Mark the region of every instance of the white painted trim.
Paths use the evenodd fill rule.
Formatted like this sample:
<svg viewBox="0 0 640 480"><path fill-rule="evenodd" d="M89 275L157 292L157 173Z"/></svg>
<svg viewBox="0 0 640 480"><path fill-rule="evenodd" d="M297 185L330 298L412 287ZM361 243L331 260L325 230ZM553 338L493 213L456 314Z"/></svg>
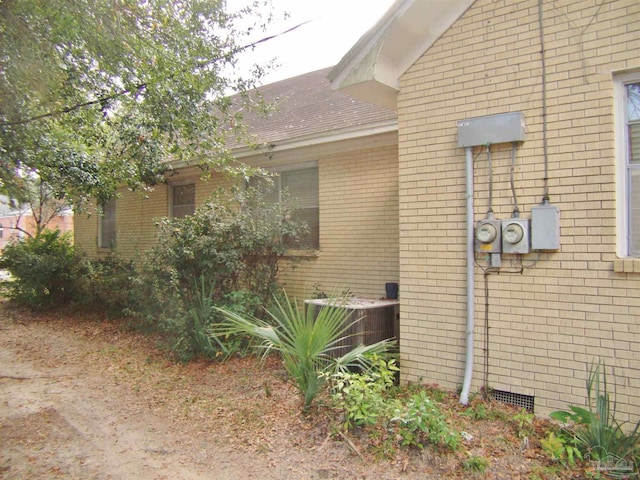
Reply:
<svg viewBox="0 0 640 480"><path fill-rule="evenodd" d="M353 140L362 139L376 135L398 131L398 124L397 120L390 120L362 128L359 126L352 127L338 131L332 131L325 134L316 134L308 136L291 139L287 139L271 144L270 148L260 151L246 147L237 148L232 151L235 158L243 158L263 154L330 144L347 140Z"/></svg>
<svg viewBox="0 0 640 480"><path fill-rule="evenodd" d="M476 0L397 0L388 12L380 19L378 23L363 36L327 75L334 89L340 89L352 95L389 108L396 109L400 78L465 12Z"/></svg>
<svg viewBox="0 0 640 480"><path fill-rule="evenodd" d="M619 258L630 258L629 249L629 188L627 172L628 140L626 130L626 95L625 84L640 82L640 71L632 71L613 75L614 105L614 151L616 166L616 253Z"/></svg>

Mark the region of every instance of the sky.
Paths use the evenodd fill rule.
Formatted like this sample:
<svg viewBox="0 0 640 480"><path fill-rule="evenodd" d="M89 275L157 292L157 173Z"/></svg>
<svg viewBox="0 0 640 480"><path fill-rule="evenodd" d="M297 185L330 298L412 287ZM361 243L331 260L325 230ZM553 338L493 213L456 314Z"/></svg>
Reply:
<svg viewBox="0 0 640 480"><path fill-rule="evenodd" d="M272 0L274 11L278 13L276 18L281 19L283 10L289 12L289 18L272 23L266 32L260 32L256 39L282 32L303 22L310 21L293 31L259 45L254 51L247 54L255 61L267 61L275 57L280 66L266 77L264 83L269 83L337 64L362 35L374 25L393 4L395 0ZM247 0L227 0L227 6L233 9Z"/></svg>

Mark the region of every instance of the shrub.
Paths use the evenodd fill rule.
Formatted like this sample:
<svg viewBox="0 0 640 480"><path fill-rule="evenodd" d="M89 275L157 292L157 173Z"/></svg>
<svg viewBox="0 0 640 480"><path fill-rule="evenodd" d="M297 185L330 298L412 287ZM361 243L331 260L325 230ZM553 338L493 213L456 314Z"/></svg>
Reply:
<svg viewBox="0 0 640 480"><path fill-rule="evenodd" d="M14 280L7 284L8 297L15 301L34 308L40 308L72 299L74 292L74 281L78 267L78 261L76 257L69 233L63 234L58 230L45 230L36 236L13 242L6 246L0 258L0 268L8 269Z"/></svg>
<svg viewBox="0 0 640 480"><path fill-rule="evenodd" d="M266 303L275 290L279 262L287 250L283 239L300 236L307 229L303 223L289 220L292 202L286 199L274 206L264 202L265 188L263 183L245 190L219 190L192 215L184 218L165 218L160 221L159 245L150 252L149 263L154 266L156 275L175 285L183 297L186 305L191 304L198 292L194 287L194 279L206 278L214 302L219 303L234 292L252 292L251 298L245 294L244 300L251 300L246 309L252 314L256 313L258 306Z"/></svg>
<svg viewBox="0 0 640 480"><path fill-rule="evenodd" d="M390 409L387 394L390 388L394 385L396 375L399 370L395 363L395 359L386 360L375 356L371 360L371 367L361 372L340 371L333 374L330 379L332 400L338 408L345 412L345 427L358 426L370 426L374 425L387 415Z"/></svg>
<svg viewBox="0 0 640 480"><path fill-rule="evenodd" d="M461 434L449 426L445 416L428 396L426 391L422 390L415 394L405 403L398 405L392 421L398 423L398 433L402 440L402 446L413 446L421 448L428 443L454 450L458 448L461 442Z"/></svg>
<svg viewBox="0 0 640 480"><path fill-rule="evenodd" d="M340 372L332 375L332 398L335 404L345 412L345 426L373 427L381 428L383 432L391 432L399 444L403 446L423 448L426 444L430 444L454 450L458 448L461 442L461 435L449 426L446 418L425 389L421 389L406 398L393 395L394 378L398 368L393 360L386 361L374 356L369 368L361 372Z"/></svg>
<svg viewBox="0 0 640 480"><path fill-rule="evenodd" d="M140 283L139 273L133 261L120 259L113 254L105 258L96 260L82 259L80 266L79 274L75 280L76 284L76 299L78 303L86 307L104 312L109 316L116 316L133 312L132 308L139 308L144 302L145 292Z"/></svg>

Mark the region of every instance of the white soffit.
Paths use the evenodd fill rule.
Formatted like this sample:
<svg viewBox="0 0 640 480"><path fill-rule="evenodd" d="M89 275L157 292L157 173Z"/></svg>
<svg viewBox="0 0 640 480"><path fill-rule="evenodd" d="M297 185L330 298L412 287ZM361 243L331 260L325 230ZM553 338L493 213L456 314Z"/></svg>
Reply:
<svg viewBox="0 0 640 480"><path fill-rule="evenodd" d="M388 108L397 109L397 93L399 89L399 79L458 18L470 7L474 0L397 0L386 14L367 32L360 39L333 69L327 75L334 89L339 89L351 95Z"/></svg>

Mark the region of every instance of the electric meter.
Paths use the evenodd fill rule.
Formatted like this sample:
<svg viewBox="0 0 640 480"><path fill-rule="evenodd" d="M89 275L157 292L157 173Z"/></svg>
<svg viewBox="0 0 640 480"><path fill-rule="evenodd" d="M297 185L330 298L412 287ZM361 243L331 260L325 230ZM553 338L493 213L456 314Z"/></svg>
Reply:
<svg viewBox="0 0 640 480"><path fill-rule="evenodd" d="M521 241L524 235L524 231L521 225L517 223L511 223L506 225L503 231L503 240L508 243L515 244Z"/></svg>
<svg viewBox="0 0 640 480"><path fill-rule="evenodd" d="M476 235L477 240L483 243L490 243L494 241L497 235L497 230L495 226L491 223L483 223L477 226Z"/></svg>
<svg viewBox="0 0 640 480"><path fill-rule="evenodd" d="M502 224L502 253L509 254L528 254L530 251L530 244L529 221L530 220L518 217L515 218L504 220Z"/></svg>
<svg viewBox="0 0 640 480"><path fill-rule="evenodd" d="M500 253L502 241L501 238L501 221L491 217L477 222L475 233L475 246L476 252L483 253Z"/></svg>

